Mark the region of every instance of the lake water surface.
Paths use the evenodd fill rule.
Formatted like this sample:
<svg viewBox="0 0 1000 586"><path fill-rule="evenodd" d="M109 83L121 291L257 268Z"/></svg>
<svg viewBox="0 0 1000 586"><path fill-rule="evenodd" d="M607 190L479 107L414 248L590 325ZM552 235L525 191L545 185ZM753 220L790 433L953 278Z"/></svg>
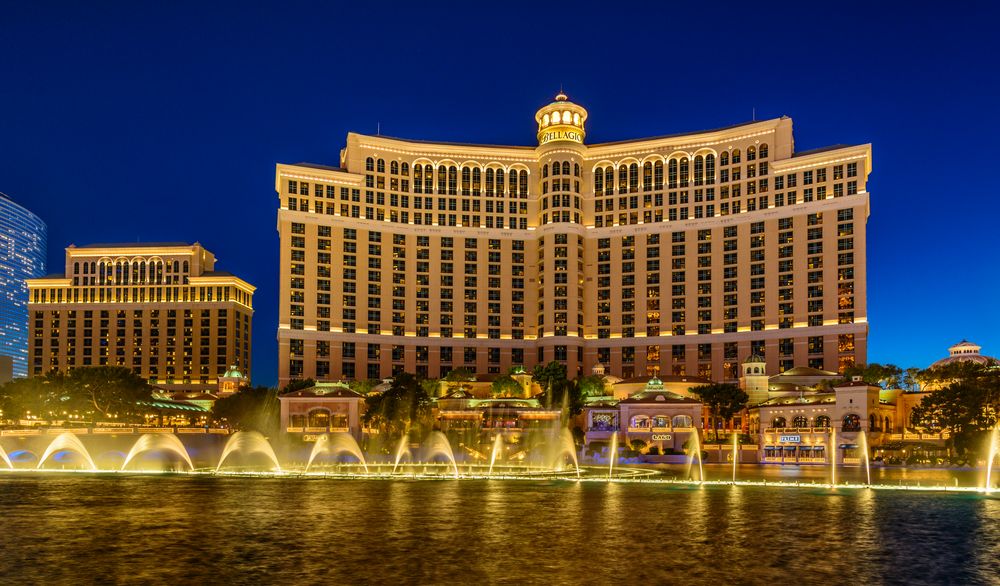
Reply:
<svg viewBox="0 0 1000 586"><path fill-rule="evenodd" d="M1000 500L970 493L935 493L807 488L709 487L557 481L355 481L322 479L5 473L0 475L0 583L301 584L388 583L483 584L565 583L738 584L994 584L1000 582ZM711 474L722 477L725 469L713 468Z"/></svg>

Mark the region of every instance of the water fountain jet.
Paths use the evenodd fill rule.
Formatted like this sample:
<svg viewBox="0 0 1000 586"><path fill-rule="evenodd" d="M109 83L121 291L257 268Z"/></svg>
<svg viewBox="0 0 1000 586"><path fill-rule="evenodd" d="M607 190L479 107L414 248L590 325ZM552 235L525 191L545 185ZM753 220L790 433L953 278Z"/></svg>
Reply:
<svg viewBox="0 0 1000 586"><path fill-rule="evenodd" d="M608 480L612 480L614 465L618 457L618 432L614 431L612 436L610 446Z"/></svg>
<svg viewBox="0 0 1000 586"><path fill-rule="evenodd" d="M497 433L493 446L491 453L490 459L490 463L488 473L489 476L492 476L493 472L494 465L499 454L503 448L503 438L502 433Z"/></svg>
<svg viewBox="0 0 1000 586"><path fill-rule="evenodd" d="M699 434L696 427L690 437L689 444L689 448L691 451L691 456L688 462L686 474L688 478L692 478L692 471L695 458L698 460L698 466L699 476L698 480L699 484L704 484L703 459Z"/></svg>
<svg viewBox="0 0 1000 586"><path fill-rule="evenodd" d="M735 486L737 479L737 465L739 457L739 437L737 433L733 433L732 452L732 459L733 463L732 470L732 482Z"/></svg>
<svg viewBox="0 0 1000 586"><path fill-rule="evenodd" d="M89 465L89 471L96 471L97 467L85 446L77 436L68 432L64 432L56 437L48 446L39 461L36 469L41 469L46 460L53 454L59 451L66 450L75 452L84 458Z"/></svg>
<svg viewBox="0 0 1000 586"><path fill-rule="evenodd" d="M5 450L0 445L0 458L12 471L14 468L13 464L8 456Z"/></svg>
<svg viewBox="0 0 1000 586"><path fill-rule="evenodd" d="M394 467L391 473L395 474L401 460L405 456L412 461L412 456L409 449L409 440L408 433L404 433L401 438L396 450L395 455Z"/></svg>
<svg viewBox="0 0 1000 586"><path fill-rule="evenodd" d="M866 486L871 486L870 472L869 449L866 432L861 430L859 438L859 449L864 450L862 452L866 474Z"/></svg>
<svg viewBox="0 0 1000 586"><path fill-rule="evenodd" d="M184 445L176 435L170 434L143 434L135 443L125 458L121 470L125 470L129 463L138 455L145 452L158 450L171 452L181 457L188 466L190 470L194 470L194 466Z"/></svg>
<svg viewBox="0 0 1000 586"><path fill-rule="evenodd" d="M225 445L215 472L220 470L223 464L232 453L239 452L249 455L254 454L260 454L266 456L273 464L275 469L280 472L282 468L272 447L264 436L258 432L254 431L240 431L232 435Z"/></svg>
<svg viewBox="0 0 1000 586"><path fill-rule="evenodd" d="M447 438L441 431L434 431L429 436L425 446L426 454L425 458L428 463L436 456L442 456L446 458L451 465L455 478L459 478L459 473L453 451Z"/></svg>
<svg viewBox="0 0 1000 586"><path fill-rule="evenodd" d="M997 455L1000 444L1000 422L993 429L989 437L987 467L984 490L989 495L993 489L992 474L994 461Z"/></svg>
<svg viewBox="0 0 1000 586"><path fill-rule="evenodd" d="M308 472L312 464L316 457L323 453L329 453L335 456L341 453L346 453L351 455L358 459L364 469L366 474L369 472L365 458L355 438L350 433L344 432L339 432L332 434L324 434L319 437L315 443L311 452L305 471Z"/></svg>

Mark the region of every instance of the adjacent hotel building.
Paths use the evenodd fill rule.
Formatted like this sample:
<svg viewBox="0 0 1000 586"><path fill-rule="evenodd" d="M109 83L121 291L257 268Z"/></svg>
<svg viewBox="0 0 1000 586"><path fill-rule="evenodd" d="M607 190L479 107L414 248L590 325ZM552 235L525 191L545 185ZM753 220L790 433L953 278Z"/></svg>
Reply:
<svg viewBox="0 0 1000 586"><path fill-rule="evenodd" d="M250 378L252 299L255 287L229 273L215 270L215 256L198 243L128 244L98 244L66 248L66 272L28 280L30 328L30 375L39 375L54 369L65 371L78 367L106 365L130 367L154 385L168 391L216 391L219 377L224 377L230 366Z"/></svg>
<svg viewBox="0 0 1000 586"><path fill-rule="evenodd" d="M555 360L565 363L569 373L589 373L596 364L621 379L644 375L694 375L714 380L737 381L740 363L752 353L765 358L769 373L800 366L834 370L865 360L867 342L865 256L871 145L839 146L795 153L791 118L756 121L716 130L592 145L585 143L588 112L562 94L536 112L537 146L507 146L437 143L349 133L338 166L278 164L275 178L281 253L279 341L279 382L311 377L320 380L383 378L401 370L436 377L461 366L486 375Z"/></svg>

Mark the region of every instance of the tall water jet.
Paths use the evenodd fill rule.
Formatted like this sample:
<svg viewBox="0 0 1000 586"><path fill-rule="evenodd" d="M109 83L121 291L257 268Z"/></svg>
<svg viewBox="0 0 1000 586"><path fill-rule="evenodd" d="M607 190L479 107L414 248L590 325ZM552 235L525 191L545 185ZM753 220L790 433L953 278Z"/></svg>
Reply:
<svg viewBox="0 0 1000 586"><path fill-rule="evenodd" d="M571 431L567 428L560 428L558 431L558 436L553 438L555 455L551 465L555 470L561 470L563 465L565 456L569 456L572 461L577 477L581 477L581 472L578 459L575 442Z"/></svg>
<svg viewBox="0 0 1000 586"><path fill-rule="evenodd" d="M733 463L732 468L732 482L735 486L737 479L737 467L739 456L739 437L737 433L733 433L732 452L732 459Z"/></svg>
<svg viewBox="0 0 1000 586"><path fill-rule="evenodd" d="M459 477L458 469L452 448L446 436L441 431L434 431L428 437L425 447L425 459L429 462L436 456L442 456L446 458L451 465L455 478Z"/></svg>
<svg viewBox="0 0 1000 586"><path fill-rule="evenodd" d="M315 443L311 452L305 471L308 471L316 457L323 453L329 453L335 456L341 453L346 453L355 457L363 467L366 474L369 472L363 453L355 438L350 433L344 432L339 432L332 434L324 434L319 437Z"/></svg>
<svg viewBox="0 0 1000 586"><path fill-rule="evenodd" d="M1000 422L993 429L989 437L987 468L984 490L987 494L991 493L993 489L992 473L994 462L998 452L998 444L1000 444Z"/></svg>
<svg viewBox="0 0 1000 586"><path fill-rule="evenodd" d="M395 459L392 473L395 474L399 464L403 457L406 456L412 460L412 456L409 449L409 440L408 433L404 433L401 437L395 453Z"/></svg>
<svg viewBox="0 0 1000 586"><path fill-rule="evenodd" d="M258 454L266 456L273 464L275 469L280 472L281 468L276 455L272 447L264 436L258 432L254 431L240 431L232 435L225 445L216 470L218 472L226 460L232 453L239 452L247 455Z"/></svg>
<svg viewBox="0 0 1000 586"><path fill-rule="evenodd" d="M494 465L500 452L502 451L504 443L502 433L497 433L492 449L490 459L490 463L488 473L489 476L492 476Z"/></svg>
<svg viewBox="0 0 1000 586"><path fill-rule="evenodd" d="M866 432L861 430L859 437L859 449L861 449L866 473L866 485L871 486L870 472L869 449Z"/></svg>
<svg viewBox="0 0 1000 586"><path fill-rule="evenodd" d="M691 450L691 456L688 461L687 470L687 477L692 478L693 465L696 457L698 461L699 483L704 483L703 460L699 434L696 427L690 436L689 445L689 450Z"/></svg>
<svg viewBox="0 0 1000 586"><path fill-rule="evenodd" d="M75 452L84 458L89 465L89 470L96 471L97 467L88 451L79 438L75 435L68 432L64 432L56 437L48 446L39 461L37 468L41 469L46 460L53 454L62 450L66 450Z"/></svg>
<svg viewBox="0 0 1000 586"><path fill-rule="evenodd" d="M121 468L123 471L135 457L142 453L152 451L165 451L174 453L181 457L187 464L190 470L194 469L192 461L184 445L176 435L172 434L143 434L135 443L127 455Z"/></svg>
<svg viewBox="0 0 1000 586"><path fill-rule="evenodd" d="M830 476L831 480L831 486L836 487L836 456L837 452L836 439L836 432L835 428L831 426L830 437L830 443L829 450L831 466Z"/></svg>
<svg viewBox="0 0 1000 586"><path fill-rule="evenodd" d="M614 466L618 457L618 433L616 430L612 435L610 446L608 480L612 480Z"/></svg>
<svg viewBox="0 0 1000 586"><path fill-rule="evenodd" d="M0 458L10 469L14 469L12 462L3 448L0 445Z"/></svg>

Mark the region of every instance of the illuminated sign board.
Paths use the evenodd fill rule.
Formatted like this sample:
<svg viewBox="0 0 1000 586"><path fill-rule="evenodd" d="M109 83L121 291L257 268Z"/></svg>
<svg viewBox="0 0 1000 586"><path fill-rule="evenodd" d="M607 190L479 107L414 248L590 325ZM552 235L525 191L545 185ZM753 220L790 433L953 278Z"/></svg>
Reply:
<svg viewBox="0 0 1000 586"><path fill-rule="evenodd" d="M542 145L555 141L567 141L579 143L583 143L583 137L582 133L576 130L551 130L542 133L539 138L539 144Z"/></svg>
<svg viewBox="0 0 1000 586"><path fill-rule="evenodd" d="M801 443L801 435L780 435L779 438L779 443Z"/></svg>
<svg viewBox="0 0 1000 586"><path fill-rule="evenodd" d="M656 441L669 441L673 439L671 434L651 434L651 440Z"/></svg>

